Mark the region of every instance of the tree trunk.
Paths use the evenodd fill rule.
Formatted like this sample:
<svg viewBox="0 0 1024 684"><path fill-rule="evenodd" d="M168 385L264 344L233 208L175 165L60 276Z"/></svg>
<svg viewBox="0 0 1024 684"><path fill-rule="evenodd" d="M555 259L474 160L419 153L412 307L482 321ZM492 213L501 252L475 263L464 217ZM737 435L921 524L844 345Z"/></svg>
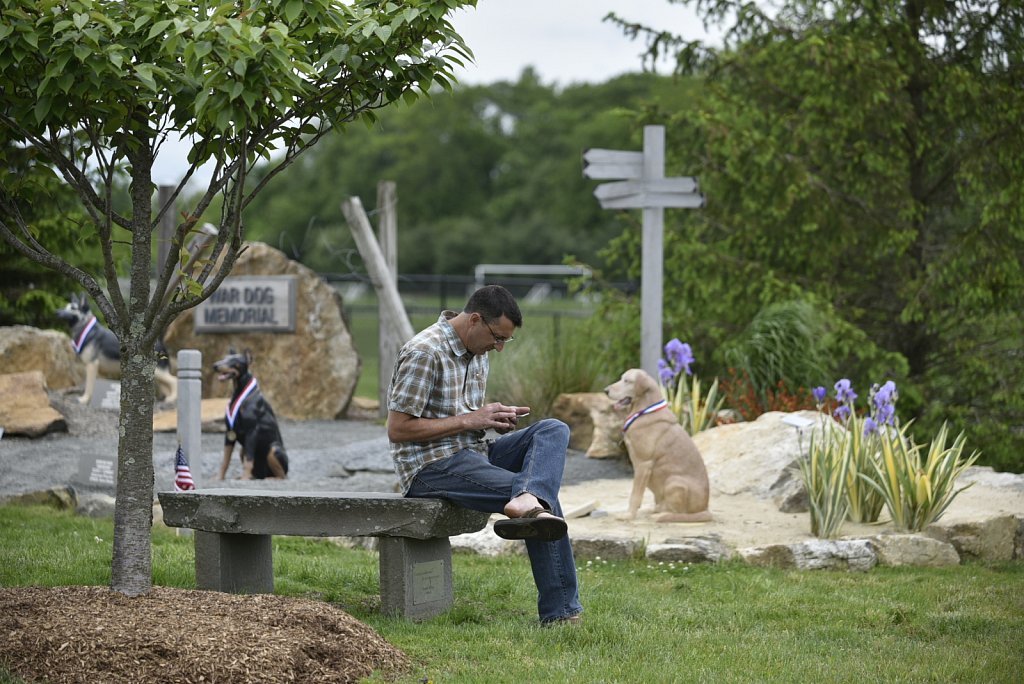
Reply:
<svg viewBox="0 0 1024 684"><path fill-rule="evenodd" d="M122 342L121 374L122 382L119 427L117 488L114 521L114 539L111 584L112 589L130 596L148 593L152 586L151 534L154 487L153 442L153 414L155 355L152 349L146 350L128 340Z"/></svg>

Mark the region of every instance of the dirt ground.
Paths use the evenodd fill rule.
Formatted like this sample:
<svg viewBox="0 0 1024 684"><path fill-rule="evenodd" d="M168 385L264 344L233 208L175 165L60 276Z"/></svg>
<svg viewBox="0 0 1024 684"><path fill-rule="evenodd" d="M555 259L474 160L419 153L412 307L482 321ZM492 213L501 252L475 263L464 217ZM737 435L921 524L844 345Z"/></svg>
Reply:
<svg viewBox="0 0 1024 684"><path fill-rule="evenodd" d="M395 674L409 669L409 659L369 627L340 610L322 602L269 595L246 596L156 587L146 596L130 598L101 587L32 588L0 588L0 659L14 673L30 682L123 684L154 683L217 683L292 682L339 683L356 682L376 671Z"/></svg>

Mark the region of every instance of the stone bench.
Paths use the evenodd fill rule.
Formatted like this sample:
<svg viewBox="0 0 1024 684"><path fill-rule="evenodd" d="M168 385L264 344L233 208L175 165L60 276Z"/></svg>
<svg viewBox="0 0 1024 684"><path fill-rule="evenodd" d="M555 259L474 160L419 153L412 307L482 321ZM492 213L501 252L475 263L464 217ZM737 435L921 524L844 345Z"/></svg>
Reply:
<svg viewBox="0 0 1024 684"><path fill-rule="evenodd" d="M158 493L165 525L195 530L196 587L233 593L273 593L272 535L324 537L379 537L381 612L416 619L432 617L449 609L453 602L450 536L484 529L489 514L464 509L444 500L405 498L395 493L292 492L237 489L211 489L195 491Z"/></svg>

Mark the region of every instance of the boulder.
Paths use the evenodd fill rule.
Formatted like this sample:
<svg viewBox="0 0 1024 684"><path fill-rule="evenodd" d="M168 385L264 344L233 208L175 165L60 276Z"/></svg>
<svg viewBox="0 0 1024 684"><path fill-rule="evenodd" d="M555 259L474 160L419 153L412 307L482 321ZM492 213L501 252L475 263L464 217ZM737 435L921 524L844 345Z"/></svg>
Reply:
<svg viewBox="0 0 1024 684"><path fill-rule="evenodd" d="M626 560L635 557L642 545L638 540L626 539L591 537L577 537L572 538L573 554L576 559L605 560Z"/></svg>
<svg viewBox="0 0 1024 684"><path fill-rule="evenodd" d="M202 382L204 397L229 397L232 391L230 384L216 380L211 364L227 355L229 349L250 350L254 358L251 370L278 417L300 420L338 418L343 415L353 395L360 371L360 361L344 319L340 294L314 272L263 243L250 243L233 268L230 276L273 276L288 275L296 277L296 328L294 333L217 333L195 334L193 310L186 311L171 324L164 339L170 349L198 349L203 357Z"/></svg>
<svg viewBox="0 0 1024 684"><path fill-rule="evenodd" d="M571 432L570 441L570 448L585 451L587 456L593 458L619 457L626 454L622 436L623 416L614 410L613 403L604 393L597 392L589 393L568 393L559 395L552 406L552 416L568 424Z"/></svg>
<svg viewBox="0 0 1024 684"><path fill-rule="evenodd" d="M67 431L67 423L63 415L51 407L43 373L37 369L32 371L0 375L0 427L4 428L4 434L38 437L53 431Z"/></svg>
<svg viewBox="0 0 1024 684"><path fill-rule="evenodd" d="M919 534L902 534L895 533L873 536L866 539L877 556L879 565L894 567L898 566L939 567L958 565L961 559L953 545Z"/></svg>
<svg viewBox="0 0 1024 684"><path fill-rule="evenodd" d="M804 570L813 569L833 569L863 571L869 570L877 564L877 557L868 540L815 540L790 544L781 544L741 549L738 554L749 564L757 566Z"/></svg>
<svg viewBox="0 0 1024 684"><path fill-rule="evenodd" d="M949 524L934 524L927 527L924 532L928 536L953 545L961 558L988 561L1005 561L1013 559L1017 553L1018 535L1022 519L1012 515L1003 515L977 521Z"/></svg>
<svg viewBox="0 0 1024 684"><path fill-rule="evenodd" d="M113 518L116 501L115 497L108 494L87 492L79 495L76 507L76 514L80 516L92 518ZM162 517L160 520L162 524Z"/></svg>
<svg viewBox="0 0 1024 684"><path fill-rule="evenodd" d="M520 555L525 554L525 546L521 541L508 540L498 537L493 531L493 526L489 523L484 529L476 532L457 535L450 538L451 546L453 553L462 553L493 557L509 555Z"/></svg>
<svg viewBox="0 0 1024 684"><path fill-rule="evenodd" d="M722 425L700 432L693 438L704 459L713 489L731 495L750 493L762 499L775 499L783 512L801 512L806 510L806 497L801 480L795 474L798 456L807 453L812 429L842 429L839 425L816 411L800 411L795 413L769 412L761 415L754 421ZM783 420L790 416L814 421L814 427L796 428Z"/></svg>
<svg viewBox="0 0 1024 684"><path fill-rule="evenodd" d="M65 486L59 486L44 490L28 492L4 498L2 502L5 505L30 506L48 506L60 510L74 510L77 505L77 497L73 488Z"/></svg>
<svg viewBox="0 0 1024 684"><path fill-rule="evenodd" d="M714 563L727 560L731 557L733 552L722 540L720 535L713 534L679 539L671 539L662 544L651 544L647 546L646 556L649 560L693 563L708 562Z"/></svg>
<svg viewBox="0 0 1024 684"><path fill-rule="evenodd" d="M45 378L46 386L51 389L63 389L83 385L85 376L85 368L72 349L70 337L65 333L54 330L41 330L30 326L19 325L0 328L0 369L7 373L22 372L36 370L42 372Z"/></svg>

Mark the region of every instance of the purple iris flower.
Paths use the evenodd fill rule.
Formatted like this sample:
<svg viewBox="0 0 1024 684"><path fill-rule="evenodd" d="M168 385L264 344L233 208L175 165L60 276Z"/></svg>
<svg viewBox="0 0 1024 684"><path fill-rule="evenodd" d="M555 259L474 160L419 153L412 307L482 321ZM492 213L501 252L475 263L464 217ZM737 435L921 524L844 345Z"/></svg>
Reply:
<svg viewBox="0 0 1024 684"><path fill-rule="evenodd" d="M885 405L894 403L898 397L895 384L894 382L890 380L880 387L876 385L873 389L873 402L876 408L880 408Z"/></svg>
<svg viewBox="0 0 1024 684"><path fill-rule="evenodd" d="M864 422L864 431L863 433L865 437L873 434L877 434L879 430L879 426L872 417L867 417Z"/></svg>
<svg viewBox="0 0 1024 684"><path fill-rule="evenodd" d="M898 393L894 382L890 380L885 383L880 387L876 384L872 389L872 403L874 408L873 413L881 424L894 424L895 418L895 402L898 398Z"/></svg>
<svg viewBox="0 0 1024 684"><path fill-rule="evenodd" d="M856 400L858 395L853 391L850 380L845 378L836 382L834 387L836 391L836 398L839 403L852 403Z"/></svg>
<svg viewBox="0 0 1024 684"><path fill-rule="evenodd" d="M820 387L816 387L812 390L812 394L817 404L823 404L827 393L827 389L822 386L818 386Z"/></svg>
<svg viewBox="0 0 1024 684"><path fill-rule="evenodd" d="M676 371L684 370L687 375L691 375L692 373L690 366L695 360L689 343L683 343L677 338L673 338L664 347L665 354L671 362L672 366Z"/></svg>
<svg viewBox="0 0 1024 684"><path fill-rule="evenodd" d="M839 420L844 421L848 419L850 415L851 411L850 407L846 404L842 404L836 408L833 415Z"/></svg>
<svg viewBox="0 0 1024 684"><path fill-rule="evenodd" d="M676 376L676 373L664 359L658 359L658 367L659 375L662 385L668 386Z"/></svg>

